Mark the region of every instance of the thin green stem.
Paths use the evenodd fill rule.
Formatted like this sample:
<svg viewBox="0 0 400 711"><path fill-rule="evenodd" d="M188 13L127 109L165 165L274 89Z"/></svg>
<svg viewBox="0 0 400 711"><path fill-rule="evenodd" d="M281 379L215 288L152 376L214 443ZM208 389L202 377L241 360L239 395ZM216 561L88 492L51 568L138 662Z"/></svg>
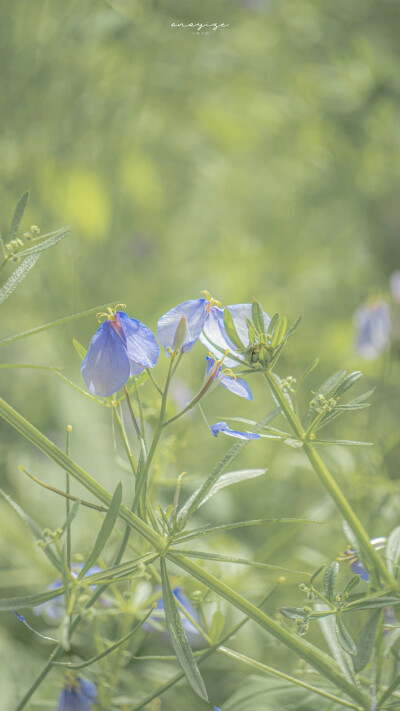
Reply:
<svg viewBox="0 0 400 711"><path fill-rule="evenodd" d="M141 397L139 391L137 384L136 378L137 377L133 376L135 392L136 398L138 403L139 411L140 424L142 437L144 443L146 446L146 439L145 424L144 415Z"/></svg>
<svg viewBox="0 0 400 711"><path fill-rule="evenodd" d="M134 413L132 405L127 387L125 384L124 389L124 390L131 418L138 438L140 441L142 438L142 434L141 432Z"/></svg>
<svg viewBox="0 0 400 711"><path fill-rule="evenodd" d="M219 652L229 657L237 660L265 673L285 680L293 684L324 697L334 702L357 711L363 711L363 708L349 701L342 699L337 696L282 672L266 665L224 646L220 646L218 649Z"/></svg>
<svg viewBox="0 0 400 711"><path fill-rule="evenodd" d="M71 526L68 524L66 532L66 555L67 567L70 572L71 568ZM68 519L70 512L70 475L68 471L66 471L66 518ZM71 432L72 428L69 424L67 427L66 448L66 454L69 458L70 452L70 444Z"/></svg>
<svg viewBox="0 0 400 711"><path fill-rule="evenodd" d="M159 385L158 384L150 368L147 368L146 371L147 372L150 379L156 389L161 396L162 397L163 396L163 392Z"/></svg>
<svg viewBox="0 0 400 711"><path fill-rule="evenodd" d="M303 442L303 449L320 480L354 533L366 557L380 574L383 581L391 588L396 587L396 582L387 569L382 559L371 543L370 539L361 522L345 497L315 448L306 438L306 434L299 419L281 389L273 373L267 370L264 375L270 388L284 415L291 426L296 437Z"/></svg>

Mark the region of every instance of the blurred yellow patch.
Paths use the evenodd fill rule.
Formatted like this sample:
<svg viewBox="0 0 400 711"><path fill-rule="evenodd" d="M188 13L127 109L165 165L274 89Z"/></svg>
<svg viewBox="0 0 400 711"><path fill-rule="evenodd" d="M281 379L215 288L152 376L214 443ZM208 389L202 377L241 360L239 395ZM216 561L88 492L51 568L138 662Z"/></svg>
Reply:
<svg viewBox="0 0 400 711"><path fill-rule="evenodd" d="M97 173L86 168L74 168L62 173L53 166L49 166L45 171L43 178L46 194L53 193L51 203L53 204L55 213L59 216L61 222L71 224L77 234L91 241L103 241L107 236L110 224L111 208L110 200L104 183Z"/></svg>
<svg viewBox="0 0 400 711"><path fill-rule="evenodd" d="M134 201L136 208L145 212L149 211L153 212L164 206L164 191L158 174L155 165L148 156L140 154L136 152L132 152L125 157L121 163L121 180L123 189L131 195Z"/></svg>

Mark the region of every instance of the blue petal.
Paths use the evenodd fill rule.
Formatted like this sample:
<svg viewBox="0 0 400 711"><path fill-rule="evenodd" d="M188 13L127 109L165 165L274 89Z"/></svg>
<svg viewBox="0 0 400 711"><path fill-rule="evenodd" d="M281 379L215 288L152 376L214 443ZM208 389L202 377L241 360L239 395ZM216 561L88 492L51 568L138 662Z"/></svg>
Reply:
<svg viewBox="0 0 400 711"><path fill-rule="evenodd" d="M350 563L350 567L355 574L360 576L361 580L369 581L369 575L360 561L356 560Z"/></svg>
<svg viewBox="0 0 400 711"><path fill-rule="evenodd" d="M221 375L219 379L220 384L235 394L246 399L251 400L253 399L252 392L250 387L247 382L243 379L238 377L236 379L225 375Z"/></svg>
<svg viewBox="0 0 400 711"><path fill-rule="evenodd" d="M89 699L84 695L82 693L82 689L77 688L66 685L66 686L61 693L58 706L58 711L91 711L91 705L95 699ZM85 683L90 684L90 681Z"/></svg>
<svg viewBox="0 0 400 711"><path fill-rule="evenodd" d="M165 314L159 319L158 324L157 333L159 340L165 349L172 348L177 328L183 315L187 318L188 330L182 348L182 352L188 352L193 346L198 339L204 326L207 315L206 305L209 302L204 298L196 300L189 300L180 304Z"/></svg>
<svg viewBox="0 0 400 711"><path fill-rule="evenodd" d="M223 310L213 305L208 311L208 313L203 330L200 336L200 340L216 358L220 360L227 349L232 349L232 345L226 336L223 319ZM224 359L224 364L228 367L233 367L238 365L237 361L226 356ZM214 344L219 347L217 348L213 345ZM241 361L243 358L241 355L240 357Z"/></svg>
<svg viewBox="0 0 400 711"><path fill-rule="evenodd" d="M81 686L81 695L85 698L92 703L96 700L97 692L95 684L87 680L79 679Z"/></svg>
<svg viewBox="0 0 400 711"><path fill-rule="evenodd" d="M82 363L81 370L83 377L88 388L92 393L104 397L110 396L119 390L128 380L130 373L130 367L125 344L123 340L117 333L113 327L112 322L107 320L100 327L93 337L88 351Z"/></svg>
<svg viewBox="0 0 400 711"><path fill-rule="evenodd" d="M232 314L235 327L239 337L244 346L248 346L249 342L248 327L247 328L246 318L252 320L252 304L234 304L227 307ZM270 323L270 317L263 311L264 317L265 332L267 331ZM226 339L234 351L236 350L235 346L230 341L227 335L225 334Z"/></svg>
<svg viewBox="0 0 400 711"><path fill-rule="evenodd" d="M244 432L232 429L228 426L226 422L220 422L211 426L211 432L216 438L220 432L229 436L244 440L260 439L260 435L255 433L249 432Z"/></svg>
<svg viewBox="0 0 400 711"><path fill-rule="evenodd" d="M151 330L139 321L130 317L123 312L117 312L116 316L119 320L126 340L126 349L128 357L130 361L130 372L132 375L140 373L146 368L152 368L156 365L159 355L160 349L155 337Z"/></svg>
<svg viewBox="0 0 400 711"><path fill-rule="evenodd" d="M354 313L354 321L356 329L356 340L355 347L359 354L366 359L372 360L380 355L390 345L391 322L389 306L385 301L381 300L369 305L363 305Z"/></svg>

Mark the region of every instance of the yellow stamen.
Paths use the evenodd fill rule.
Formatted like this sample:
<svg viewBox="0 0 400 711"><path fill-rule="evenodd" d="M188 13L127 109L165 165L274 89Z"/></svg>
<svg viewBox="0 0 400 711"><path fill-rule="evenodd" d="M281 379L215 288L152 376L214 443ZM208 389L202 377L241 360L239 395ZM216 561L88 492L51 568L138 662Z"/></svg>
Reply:
<svg viewBox="0 0 400 711"><path fill-rule="evenodd" d="M118 310L120 310L120 308L125 309L127 305L123 304L117 304L114 308L110 307L107 308L107 312L100 312L96 314L96 318L100 324L103 318L104 318L108 320L115 320L115 315Z"/></svg>
<svg viewBox="0 0 400 711"><path fill-rule="evenodd" d="M221 302L212 297L211 298L210 292L206 291L208 290L204 290L200 293L206 298L209 303L209 307L216 306L219 308L221 308Z"/></svg>

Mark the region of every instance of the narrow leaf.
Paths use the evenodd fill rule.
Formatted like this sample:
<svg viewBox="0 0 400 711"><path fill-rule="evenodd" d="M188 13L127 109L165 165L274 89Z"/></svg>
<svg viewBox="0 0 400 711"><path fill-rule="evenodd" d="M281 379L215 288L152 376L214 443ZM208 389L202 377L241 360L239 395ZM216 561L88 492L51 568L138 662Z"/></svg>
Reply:
<svg viewBox="0 0 400 711"><path fill-rule="evenodd" d="M98 559L114 528L120 509L122 494L122 486L120 481L116 488L108 510L101 527L93 548L86 562L79 575L80 580L90 568Z"/></svg>
<svg viewBox="0 0 400 711"><path fill-rule="evenodd" d="M15 238L17 234L20 224L28 202L29 196L29 192L23 193L18 202L15 209L11 223L9 235L8 239L11 240Z"/></svg>
<svg viewBox="0 0 400 711"><path fill-rule="evenodd" d="M252 321L256 329L257 333L262 334L265 332L265 326L263 310L260 304L255 298L252 303Z"/></svg>
<svg viewBox="0 0 400 711"><path fill-rule="evenodd" d="M400 597L388 596L382 596L380 597L372 598L355 602L350 605L346 608L345 612L350 611L355 609L359 610L363 610L386 607L395 605L400 604Z"/></svg>
<svg viewBox="0 0 400 711"><path fill-rule="evenodd" d="M221 476L200 501L197 507L198 508L215 495L217 492L226 487L249 479L256 478L263 475L267 472L267 469L248 469L246 470L241 470L230 472ZM189 509L193 501L194 501L201 491L202 487L201 487L194 492L181 509L180 513L185 514Z"/></svg>
<svg viewBox="0 0 400 711"><path fill-rule="evenodd" d="M61 562L48 543L45 538L40 527L10 496L0 489L0 493L3 497L11 506L32 533L37 541L40 541L44 544L42 548L43 552L54 567L60 572L62 568Z"/></svg>
<svg viewBox="0 0 400 711"><path fill-rule="evenodd" d="M207 691L184 631L181 618L176 603L169 581L165 560L161 557L161 572L162 590L166 621L172 646L191 687L203 700L208 701Z"/></svg>
<svg viewBox="0 0 400 711"><path fill-rule="evenodd" d="M344 676L350 681L354 681L354 672L350 657L345 653L341 645L339 644L336 633L336 622L333 615L332 615L319 619L319 622L324 636L334 658L340 667ZM321 611L328 610L327 606L323 605L316 605L316 609Z"/></svg>
<svg viewBox="0 0 400 711"><path fill-rule="evenodd" d="M63 228L48 236L48 238L41 241L23 250L18 255L22 257L38 254L54 246L70 234L70 228Z"/></svg>
<svg viewBox="0 0 400 711"><path fill-rule="evenodd" d="M357 648L357 652L353 660L354 669L356 673L362 671L368 663L375 645L375 639L378 625L382 615L381 610L376 610L362 628L356 643Z"/></svg>
<svg viewBox="0 0 400 711"><path fill-rule="evenodd" d="M232 314L228 307L225 307L223 316L225 329L228 336L236 348L240 351L244 351L244 345L241 341L237 333Z"/></svg>
<svg viewBox="0 0 400 711"><path fill-rule="evenodd" d="M0 305L10 296L23 280L39 259L39 254L28 256L20 265L19 265L0 290Z"/></svg>
<svg viewBox="0 0 400 711"><path fill-rule="evenodd" d="M334 597L336 581L339 570L339 564L337 561L333 561L327 568L324 574L324 582L325 594L329 601L333 601Z"/></svg>
<svg viewBox="0 0 400 711"><path fill-rule="evenodd" d="M304 611L304 608L290 607L285 607L279 608L282 615L290 619L305 619L308 617L308 613Z"/></svg>
<svg viewBox="0 0 400 711"><path fill-rule="evenodd" d="M345 652L353 656L357 654L357 648L350 634L344 624L340 616L337 616L336 621L336 633L337 639L340 645Z"/></svg>
<svg viewBox="0 0 400 711"><path fill-rule="evenodd" d="M78 339L73 338L73 344L76 351L81 361L85 358L87 351L87 349L76 340Z"/></svg>
<svg viewBox="0 0 400 711"><path fill-rule="evenodd" d="M271 569L302 575L311 575L307 572L288 568L282 566L255 561L247 559L208 552L179 549L175 549L178 554L186 556L190 558L197 558L203 560L207 560L237 564L252 566L254 567Z"/></svg>
<svg viewBox="0 0 400 711"><path fill-rule="evenodd" d="M398 571L398 564L400 556L400 526L394 529L390 534L387 542L385 555L386 559L387 566L390 573L395 577L397 577Z"/></svg>

